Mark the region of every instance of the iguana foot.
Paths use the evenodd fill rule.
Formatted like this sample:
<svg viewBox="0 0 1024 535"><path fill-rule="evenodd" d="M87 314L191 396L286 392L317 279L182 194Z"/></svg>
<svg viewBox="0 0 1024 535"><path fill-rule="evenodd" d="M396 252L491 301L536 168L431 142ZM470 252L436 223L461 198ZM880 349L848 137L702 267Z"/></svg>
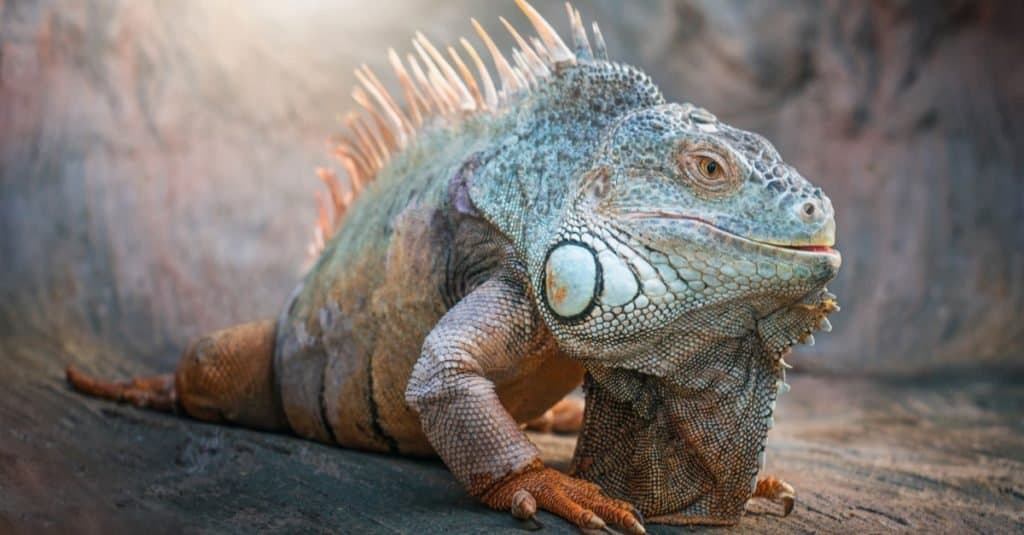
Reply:
<svg viewBox="0 0 1024 535"><path fill-rule="evenodd" d="M781 479L769 476L759 479L752 497L759 498L764 498L772 502L781 504L783 508L783 516L788 516L791 512L795 503L795 491L793 487Z"/></svg>
<svg viewBox="0 0 1024 535"><path fill-rule="evenodd" d="M546 510L563 518L584 530L605 530L608 524L613 524L634 535L646 534L644 527L633 513L634 509L630 503L604 496L597 485L583 480L574 478L545 466L538 460L525 469L507 477L484 494L481 499L492 508L511 511L516 518L533 520L538 508Z"/></svg>
<svg viewBox="0 0 1024 535"><path fill-rule="evenodd" d="M584 399L574 396L570 396L561 400L539 417L526 423L526 429L539 432L572 433L577 433L582 429L584 408Z"/></svg>
<svg viewBox="0 0 1024 535"><path fill-rule="evenodd" d="M168 374L145 378L137 378L130 381L120 382L110 382L98 380L79 371L70 365L66 370L66 376L68 381L75 389L92 396L128 403L138 407L148 408L165 411L173 411L177 404L174 375Z"/></svg>

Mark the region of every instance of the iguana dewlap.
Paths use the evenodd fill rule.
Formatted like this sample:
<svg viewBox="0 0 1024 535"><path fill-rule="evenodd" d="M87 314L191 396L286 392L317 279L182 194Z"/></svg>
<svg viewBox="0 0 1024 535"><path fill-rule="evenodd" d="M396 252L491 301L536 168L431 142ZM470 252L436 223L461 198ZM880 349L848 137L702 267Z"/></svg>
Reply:
<svg viewBox="0 0 1024 535"><path fill-rule="evenodd" d="M839 308L824 287L839 271L832 202L784 162L765 138L728 126L694 105L667 103L653 82L638 69L608 61L598 27L588 36L578 12L569 7L573 49L525 2L517 0L540 36L526 39L502 18L518 45L509 62L477 22L473 22L496 67L500 89L469 41L461 40L469 65L451 47L441 52L420 34L414 41L415 55L390 54L402 96L393 96L367 67L356 72L361 84L352 94L364 110L347 118L350 131L335 152L349 179L343 183L330 169L319 172L331 192L333 218L323 206L314 250L319 256L276 320L247 324L208 335L188 347L175 375L116 383L98 382L69 368L71 384L88 393L163 409L178 408L198 419L276 430L346 447L406 455L439 455L466 489L489 505L528 519L541 507L587 529L613 524L632 533L644 532L636 509L653 522L735 524L752 495L775 499L792 508L793 489L776 478L758 478L777 393L785 385L782 355L814 329L830 329L825 315ZM588 402L570 476L545 468L520 425L541 415L585 379Z"/></svg>

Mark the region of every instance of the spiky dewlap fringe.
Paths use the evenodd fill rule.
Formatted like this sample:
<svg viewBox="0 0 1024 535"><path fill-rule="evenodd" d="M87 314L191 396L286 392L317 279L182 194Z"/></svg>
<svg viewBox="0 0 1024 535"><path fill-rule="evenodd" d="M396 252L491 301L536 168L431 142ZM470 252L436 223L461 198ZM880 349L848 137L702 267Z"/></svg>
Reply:
<svg viewBox="0 0 1024 535"><path fill-rule="evenodd" d="M408 54L404 63L394 49L388 49L388 57L404 96L404 106L400 105L366 64L355 70L358 84L350 93L361 111L350 112L344 119L347 132L333 151L349 180L342 182L332 168L319 168L316 173L327 188L329 203L320 192L316 194L317 222L309 249L310 256L314 258L321 253L326 243L339 227L350 204L397 152L408 146L427 122L436 117L456 117L471 113L487 113L503 109L521 95L535 89L561 67L579 62L607 61L606 47L597 23L592 24L593 48L579 12L569 2L565 4L571 28L574 47L569 49L553 27L526 0L514 0L538 33L527 40L503 17L499 18L518 46L511 51L511 63L476 19L471 19L472 25L490 54L500 82L500 89L494 85L489 69L468 39L460 38L460 43L476 69L478 81L453 45L446 48L451 62L421 33L417 32L412 42L416 54Z"/></svg>

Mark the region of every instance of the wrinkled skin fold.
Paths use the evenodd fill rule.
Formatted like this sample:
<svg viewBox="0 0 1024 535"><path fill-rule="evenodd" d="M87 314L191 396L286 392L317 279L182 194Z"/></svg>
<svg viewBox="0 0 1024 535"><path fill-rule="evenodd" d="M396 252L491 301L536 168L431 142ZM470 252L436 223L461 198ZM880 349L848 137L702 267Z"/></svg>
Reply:
<svg viewBox="0 0 1024 535"><path fill-rule="evenodd" d="M570 472L598 484L611 495L634 502L649 522L676 524L736 524L754 490L759 470L763 467L766 435L772 424L776 398L785 387L785 370L781 356L795 340L804 339L836 305L824 289L761 320L759 331L742 338L721 341L707 352L715 358L691 361L671 377L657 377L627 370L605 368L592 370L585 381L586 413Z"/></svg>

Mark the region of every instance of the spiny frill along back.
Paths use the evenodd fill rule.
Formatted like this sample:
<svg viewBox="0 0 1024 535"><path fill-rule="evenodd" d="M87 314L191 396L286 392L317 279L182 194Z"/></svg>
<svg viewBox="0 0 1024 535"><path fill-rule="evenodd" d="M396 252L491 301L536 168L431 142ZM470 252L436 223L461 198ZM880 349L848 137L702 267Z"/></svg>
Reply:
<svg viewBox="0 0 1024 535"><path fill-rule="evenodd" d="M512 50L510 62L475 18L471 23L490 54L500 82L500 89L493 81L488 67L469 40L461 38L459 42L475 68L477 78L454 46L446 47L447 56L419 32L412 41L415 53L407 54L404 62L394 49L388 49L388 57L401 89L404 105L399 102L366 64L354 71L359 84L351 92L359 111L350 112L343 120L347 129L333 153L349 179L343 182L332 168L317 168L317 174L328 190L329 201L317 192L317 222L308 254L314 258L321 253L326 243L339 227L349 206L370 181L386 166L395 154L415 142L417 134L438 118L451 119L471 114L492 113L507 108L523 95L539 87L545 79L562 67L580 62L607 61L606 46L596 22L592 24L593 48L590 43L581 15L571 4L566 3L574 46L571 50L547 21L526 0L515 0L539 35L526 38L501 16L500 20L518 46Z"/></svg>

